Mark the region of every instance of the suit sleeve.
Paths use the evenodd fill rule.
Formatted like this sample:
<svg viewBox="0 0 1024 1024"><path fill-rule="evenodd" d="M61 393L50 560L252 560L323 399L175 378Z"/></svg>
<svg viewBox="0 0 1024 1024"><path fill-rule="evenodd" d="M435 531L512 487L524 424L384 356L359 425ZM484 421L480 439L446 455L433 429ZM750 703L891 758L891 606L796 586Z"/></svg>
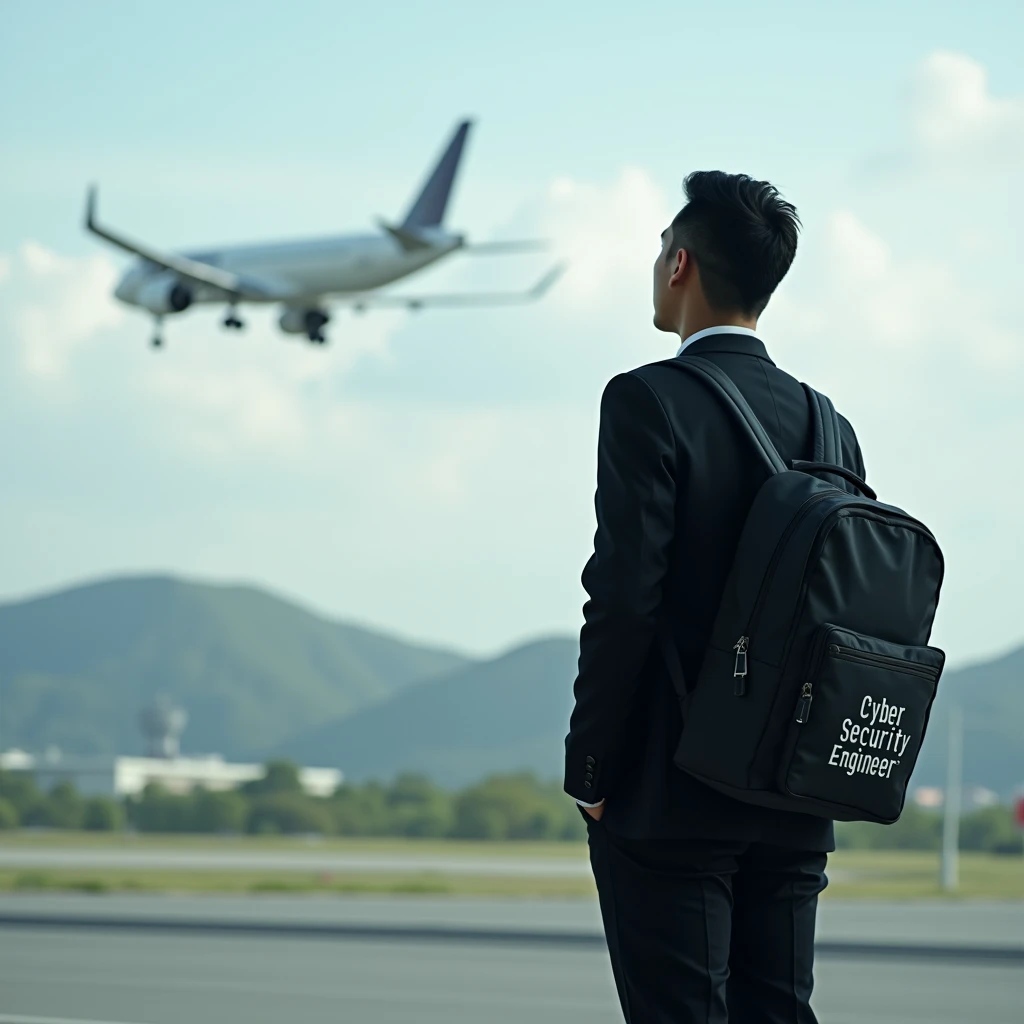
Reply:
<svg viewBox="0 0 1024 1024"><path fill-rule="evenodd" d="M575 705L566 742L565 791L577 799L592 804L604 799L622 727L631 709L638 682L654 637L675 526L675 443L670 424L658 396L642 377L625 373L611 380L602 397L598 450L598 483L595 501L597 524L593 554L583 571L582 583L589 597L585 605L577 679L574 687Z"/></svg>

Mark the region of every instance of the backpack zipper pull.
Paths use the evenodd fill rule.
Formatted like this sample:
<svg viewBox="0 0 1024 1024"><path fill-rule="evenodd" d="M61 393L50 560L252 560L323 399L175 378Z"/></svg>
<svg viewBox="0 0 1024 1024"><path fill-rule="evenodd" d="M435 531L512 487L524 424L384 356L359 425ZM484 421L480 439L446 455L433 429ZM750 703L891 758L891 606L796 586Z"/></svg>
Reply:
<svg viewBox="0 0 1024 1024"><path fill-rule="evenodd" d="M746 691L746 678L748 673L747 662L747 653L750 639L746 636L741 636L732 649L736 652L734 668L734 695L743 696Z"/></svg>
<svg viewBox="0 0 1024 1024"><path fill-rule="evenodd" d="M812 682L807 682L803 685L795 719L798 724L803 724L808 720L811 704L813 699L812 686Z"/></svg>

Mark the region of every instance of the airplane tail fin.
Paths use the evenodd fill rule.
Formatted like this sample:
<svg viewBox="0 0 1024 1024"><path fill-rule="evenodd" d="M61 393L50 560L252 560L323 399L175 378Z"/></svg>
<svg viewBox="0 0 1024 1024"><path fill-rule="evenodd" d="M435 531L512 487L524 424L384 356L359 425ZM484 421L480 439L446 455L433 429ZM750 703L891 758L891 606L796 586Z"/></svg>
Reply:
<svg viewBox="0 0 1024 1024"><path fill-rule="evenodd" d="M409 229L436 226L442 223L465 144L472 122L466 120L459 125L452 139L405 218L401 228Z"/></svg>

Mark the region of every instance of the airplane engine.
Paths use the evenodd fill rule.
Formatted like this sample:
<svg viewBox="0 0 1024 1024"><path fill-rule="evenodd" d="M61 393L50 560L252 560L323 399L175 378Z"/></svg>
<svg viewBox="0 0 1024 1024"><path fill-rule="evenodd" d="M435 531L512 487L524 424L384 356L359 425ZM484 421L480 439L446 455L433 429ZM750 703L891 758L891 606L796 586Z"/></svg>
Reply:
<svg viewBox="0 0 1024 1024"><path fill-rule="evenodd" d="M308 309L289 307L284 310L279 319L279 326L282 332L289 334L304 335L312 342L322 344L325 340L323 333L323 328L329 321L329 315L320 309Z"/></svg>
<svg viewBox="0 0 1024 1024"><path fill-rule="evenodd" d="M158 315L183 312L192 304L194 296L192 290L171 273L161 273L144 282L139 289L136 298L137 303L151 312Z"/></svg>
<svg viewBox="0 0 1024 1024"><path fill-rule="evenodd" d="M306 334L305 317L306 310L293 308L289 308L282 313L279 319L279 326L282 332L289 334Z"/></svg>

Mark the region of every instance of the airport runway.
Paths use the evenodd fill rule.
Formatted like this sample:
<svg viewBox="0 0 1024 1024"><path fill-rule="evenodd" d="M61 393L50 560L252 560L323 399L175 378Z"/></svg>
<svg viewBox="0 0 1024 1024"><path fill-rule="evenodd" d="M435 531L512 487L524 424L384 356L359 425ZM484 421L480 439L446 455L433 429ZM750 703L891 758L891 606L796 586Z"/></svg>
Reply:
<svg viewBox="0 0 1024 1024"><path fill-rule="evenodd" d="M0 928L50 922L56 927L92 922L108 925L119 922L140 932L185 928L301 935L305 932L340 937L377 934L397 938L412 933L440 938L468 932L486 937L524 940L533 936L550 944L574 946L601 944L601 921L595 899L508 899L440 897L387 897L316 895L262 895L254 896L115 894L108 895L0 893ZM1024 903L1012 901L917 901L901 902L824 900L820 908L817 935L826 948L893 946L976 952L980 947L1016 951L1024 963Z"/></svg>
<svg viewBox="0 0 1024 1024"><path fill-rule="evenodd" d="M514 1024L612 1024L619 1020L606 955L600 948L533 947L513 944L209 935L0 927L0 1024L280 1024L293 1021L305 1024ZM962 1024L1018 1024L1024 999L1024 972L1015 966L878 959L848 961L825 957L819 964L816 1006L824 1024Z"/></svg>
<svg viewBox="0 0 1024 1024"><path fill-rule="evenodd" d="M176 849L155 847L135 849L119 848L0 846L0 868L43 870L50 869L184 870L205 871L279 871L347 873L352 872L393 873L426 872L449 875L559 878L564 877L591 877L585 846L564 857L461 856L442 853L406 851L395 853L319 852L314 848L307 850Z"/></svg>

